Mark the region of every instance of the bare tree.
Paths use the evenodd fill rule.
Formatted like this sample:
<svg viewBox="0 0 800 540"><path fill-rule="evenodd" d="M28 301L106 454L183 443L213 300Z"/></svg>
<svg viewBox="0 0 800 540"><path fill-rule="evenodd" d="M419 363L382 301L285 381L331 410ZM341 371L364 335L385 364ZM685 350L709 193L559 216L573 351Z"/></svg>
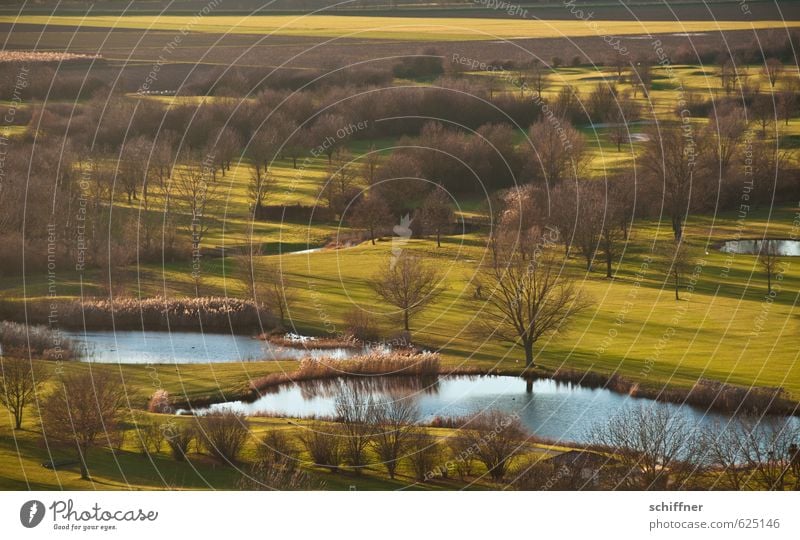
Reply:
<svg viewBox="0 0 800 540"><path fill-rule="evenodd" d="M592 439L594 444L606 447L613 452L613 457L619 464L617 471L620 477L616 479L617 487L630 487L647 490L668 488L676 476L682 481L693 470L699 467L696 463L699 456L698 434L679 413L660 407L638 407L628 409L611 418L606 424L595 429Z"/></svg>
<svg viewBox="0 0 800 540"><path fill-rule="evenodd" d="M768 80L773 89L780 78L784 70L784 66L780 60L776 58L770 58L765 61L763 68L762 66L761 72Z"/></svg>
<svg viewBox="0 0 800 540"><path fill-rule="evenodd" d="M779 267L780 263L779 256L780 255L778 247L774 240L765 239L761 241L760 247L758 255L758 260L766 275L768 287L768 294L772 294L772 279L776 277L779 272Z"/></svg>
<svg viewBox="0 0 800 540"><path fill-rule="evenodd" d="M793 425L784 418L770 418L763 417L742 419L744 437L741 445L742 451L742 458L749 472L746 482L758 481L765 489L781 491L786 487L787 475L792 469L793 464L797 458L797 449L796 444L800 436L800 429Z"/></svg>
<svg viewBox="0 0 800 540"><path fill-rule="evenodd" d="M698 165L701 154L696 134L691 131L686 132L678 126L661 126L657 129L650 132L650 139L646 144L641 160L648 174L647 178L652 186L653 191L663 195L664 210L670 216L675 239L680 240L682 233L684 220L690 209L691 197L695 197L695 203L699 205L699 200L703 194L700 188L702 182Z"/></svg>
<svg viewBox="0 0 800 540"><path fill-rule="evenodd" d="M615 104L605 115L605 121L610 124L608 133L612 142L616 144L618 152L621 151L621 144L629 142L630 138L631 123L640 117L641 111L641 106L635 101L630 96L626 91L617 96Z"/></svg>
<svg viewBox="0 0 800 540"><path fill-rule="evenodd" d="M69 373L62 376L55 391L43 401L41 409L44 437L68 444L73 444L77 447L80 463L81 479L89 479L88 454L93 447L113 444L118 432L121 413L125 404L126 392L118 377L107 371L91 370Z"/></svg>
<svg viewBox="0 0 800 540"><path fill-rule="evenodd" d="M370 285L377 295L387 303L401 310L405 330L410 332L410 319L415 315L433 303L444 290L442 274L438 268L429 264L420 257L405 252L387 261L375 275Z"/></svg>
<svg viewBox="0 0 800 540"><path fill-rule="evenodd" d="M322 195L326 200L328 208L336 215L340 215L352 199L358 195L357 185L359 178L358 168L349 152L342 152L337 158L336 163L329 168L326 181L322 188Z"/></svg>
<svg viewBox="0 0 800 540"><path fill-rule="evenodd" d="M632 70L631 71L630 81L633 91L633 97L636 98L638 90L641 89L644 97L648 98L653 79L652 67L647 59L641 59L631 66Z"/></svg>
<svg viewBox="0 0 800 540"><path fill-rule="evenodd" d="M341 385L335 399L335 411L337 419L341 426L342 436L343 456L345 460L354 470L357 474L361 474L363 468L367 463L367 451L372 439L373 427L372 423L374 403L370 395L366 393L357 385L348 385L346 383Z"/></svg>
<svg viewBox="0 0 800 540"><path fill-rule="evenodd" d="M25 409L36 396L48 376L43 361L36 361L25 358L8 358L0 355L0 404L4 405L14 416L15 429L20 429L22 424Z"/></svg>
<svg viewBox="0 0 800 540"><path fill-rule="evenodd" d="M747 434L743 424L736 419L732 419L724 424L717 422L710 425L701 432L699 442L703 457L708 467L713 471L719 470L725 488L739 491L745 488L748 473L746 465L743 461L744 451L743 447Z"/></svg>
<svg viewBox="0 0 800 540"><path fill-rule="evenodd" d="M429 480L437 466L439 460L441 456L441 447L439 441L435 436L428 433L422 428L415 428L409 436L408 446L406 457L415 475L415 479L419 482L425 482Z"/></svg>
<svg viewBox="0 0 800 540"><path fill-rule="evenodd" d="M371 244L375 245L376 232L389 225L393 219L390 210L388 206L379 192L374 189L366 196L362 196L353 208L349 221L351 226L367 230L369 232Z"/></svg>
<svg viewBox="0 0 800 540"><path fill-rule="evenodd" d="M415 404L409 397L398 397L394 399L386 399L375 404L372 421L375 430L371 440L375 452L392 480L394 479L398 465L409 445L410 440L415 431L415 425L419 417L419 412Z"/></svg>
<svg viewBox="0 0 800 540"><path fill-rule="evenodd" d="M312 461L315 465L327 468L332 472L338 471L341 460L341 450L340 432L337 426L322 422L313 422L307 426L300 438L304 445Z"/></svg>
<svg viewBox="0 0 800 540"><path fill-rule="evenodd" d="M543 120L532 125L529 131L530 144L535 151L529 156L528 169L533 179L551 188L566 180L576 181L585 175L589 160L583 136L574 128L568 124L557 127L548 121Z"/></svg>
<svg viewBox="0 0 800 540"><path fill-rule="evenodd" d="M534 345L543 336L566 330L574 316L588 305L584 298L574 287L570 278L564 272L559 260L540 246L526 257L518 251L494 243L487 263L481 268L478 280L489 296L483 301L479 324L483 332L524 348L526 368L534 367Z"/></svg>
<svg viewBox="0 0 800 540"><path fill-rule="evenodd" d="M668 276L672 278L675 295L675 301L680 300L679 294L681 278L691 267L691 260L688 245L682 240L674 242L665 242L661 249Z"/></svg>
<svg viewBox="0 0 800 540"><path fill-rule="evenodd" d="M269 171L258 166L254 165L251 172L250 182L248 187L248 191L252 204L254 218L258 216L258 213L261 208L268 193L275 183L274 178Z"/></svg>
<svg viewBox="0 0 800 540"><path fill-rule="evenodd" d="M193 275L195 282L196 293L199 297L201 274L199 266L201 259L201 246L213 222L213 216L220 194L217 183L209 182L209 171L205 163L201 164L191 163L177 173L175 183L179 204L183 213L188 215L189 221L186 228L190 235L194 264Z"/></svg>
<svg viewBox="0 0 800 540"><path fill-rule="evenodd" d="M714 160L714 164L718 178L725 178L728 174L731 164L739 149L747 127L746 117L742 108L737 106L729 106L719 105L710 117L705 131L709 141L707 146L709 150L710 158Z"/></svg>
<svg viewBox="0 0 800 540"><path fill-rule="evenodd" d="M280 325L284 325L292 303L296 295L296 291L292 284L285 276L281 265L276 263L264 263L256 267L257 280L255 290L255 295L258 301L265 303L269 309L278 313Z"/></svg>
<svg viewBox="0 0 800 540"><path fill-rule="evenodd" d="M209 413L199 418L198 423L198 436L202 444L209 453L215 456L224 463L233 464L237 461L239 455L249 435L249 422L245 415L229 409L216 412Z"/></svg>
<svg viewBox="0 0 800 540"><path fill-rule="evenodd" d="M776 122L778 116L772 94L756 94L753 98L749 110L752 117L761 129L761 137L765 138L769 127Z"/></svg>
<svg viewBox="0 0 800 540"><path fill-rule="evenodd" d="M495 409L491 409L471 416L467 420L458 434L469 442L469 447L473 449L475 457L485 466L491 478L496 482L502 481L515 457L520 453L520 449L524 445L528 435L518 416L509 414Z"/></svg>
<svg viewBox="0 0 800 540"><path fill-rule="evenodd" d="M437 243L437 247L441 247L440 237L443 232L447 232L448 228L452 223L454 218L454 214L449 195L440 187L436 187L426 198L423 203L421 210L421 216L423 225L427 230L435 233Z"/></svg>

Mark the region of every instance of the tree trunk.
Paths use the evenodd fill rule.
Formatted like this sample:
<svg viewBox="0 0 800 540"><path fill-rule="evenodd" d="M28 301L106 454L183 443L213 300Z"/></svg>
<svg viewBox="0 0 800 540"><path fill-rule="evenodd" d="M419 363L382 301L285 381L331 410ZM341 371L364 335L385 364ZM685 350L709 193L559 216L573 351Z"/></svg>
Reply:
<svg viewBox="0 0 800 540"><path fill-rule="evenodd" d="M524 347L526 364L526 368L534 367L533 343L534 342L529 342L525 341L523 345Z"/></svg>
<svg viewBox="0 0 800 540"><path fill-rule="evenodd" d="M88 468L85 457L86 453L86 448L80 447L79 450L79 459L81 479L86 480L90 479Z"/></svg>
<svg viewBox="0 0 800 540"><path fill-rule="evenodd" d="M768 294L771 294L771 271L769 268L767 271L768 290Z"/></svg>
<svg viewBox="0 0 800 540"><path fill-rule="evenodd" d="M405 331L410 332L409 321L409 314L407 309L405 310L404 311L404 327Z"/></svg>
<svg viewBox="0 0 800 540"><path fill-rule="evenodd" d="M373 246L376 245L374 231L371 227L370 231L370 235L371 243Z"/></svg>
<svg viewBox="0 0 800 540"><path fill-rule="evenodd" d="M610 250L606 249L606 260L607 278L612 278L612 258Z"/></svg>
<svg viewBox="0 0 800 540"><path fill-rule="evenodd" d="M437 241L437 248L439 248L441 247L440 238L440 234L438 230L437 233L436 237Z"/></svg>
<svg viewBox="0 0 800 540"><path fill-rule="evenodd" d="M526 393L531 394L533 389L533 380L531 379L526 379Z"/></svg>
<svg viewBox="0 0 800 540"><path fill-rule="evenodd" d="M15 423L15 429L17 430L21 429L21 426L23 414L22 407L18 406L16 410L14 411Z"/></svg>
<svg viewBox="0 0 800 540"><path fill-rule="evenodd" d="M672 272L674 276L675 294L675 298L677 302L679 299L679 276L677 271Z"/></svg>

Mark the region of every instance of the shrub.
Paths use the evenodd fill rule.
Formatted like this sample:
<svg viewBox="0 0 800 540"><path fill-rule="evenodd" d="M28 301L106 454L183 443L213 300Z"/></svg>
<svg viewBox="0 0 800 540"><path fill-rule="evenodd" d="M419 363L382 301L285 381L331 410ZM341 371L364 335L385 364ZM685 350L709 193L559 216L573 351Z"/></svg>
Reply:
<svg viewBox="0 0 800 540"><path fill-rule="evenodd" d="M154 453L156 454L161 452L164 442L166 438L164 426L162 422L157 421L139 427L138 432L139 438L138 442L140 450L144 454Z"/></svg>
<svg viewBox="0 0 800 540"><path fill-rule="evenodd" d="M189 447L191 443L195 438L195 431L193 426L189 425L184 425L176 428L172 427L164 431L165 438L173 456L176 461L186 461Z"/></svg>
<svg viewBox="0 0 800 540"><path fill-rule="evenodd" d="M321 422L314 422L308 426L301 439L312 460L315 465L327 468L332 472L338 471L341 460L341 444L337 427Z"/></svg>
<svg viewBox="0 0 800 540"><path fill-rule="evenodd" d="M55 360L66 359L77 359L84 356L85 350L75 341L65 336L60 330L41 325L29 325L6 321L1 321L0 326L0 345L3 351L23 351L25 356L29 354Z"/></svg>
<svg viewBox="0 0 800 540"><path fill-rule="evenodd" d="M433 436L422 430L418 430L409 437L408 452L407 458L414 472L416 480L420 482L424 482L432 478L441 456L441 448L436 437Z"/></svg>
<svg viewBox="0 0 800 540"><path fill-rule="evenodd" d="M492 479L497 482L502 481L511 462L528 436L518 416L492 409L474 415L468 418L462 433L465 440L474 451L475 458L484 464Z"/></svg>
<svg viewBox="0 0 800 540"><path fill-rule="evenodd" d="M344 315L344 320L346 331L352 338L362 342L377 342L380 338L380 331L374 317L369 313L360 309L355 309Z"/></svg>
<svg viewBox="0 0 800 540"><path fill-rule="evenodd" d="M299 460L299 452L292 437L286 434L283 430L275 429L268 431L262 438L256 453L260 464L268 467L279 466L291 470L295 469Z"/></svg>
<svg viewBox="0 0 800 540"><path fill-rule="evenodd" d="M225 410L208 414L199 419L199 435L202 446L211 454L225 462L231 463L235 462L249 434L249 423L245 415L231 410Z"/></svg>
<svg viewBox="0 0 800 540"><path fill-rule="evenodd" d="M148 403L147 410L152 413L165 414L173 413L173 409L171 405L169 393L163 389L159 389L154 392Z"/></svg>

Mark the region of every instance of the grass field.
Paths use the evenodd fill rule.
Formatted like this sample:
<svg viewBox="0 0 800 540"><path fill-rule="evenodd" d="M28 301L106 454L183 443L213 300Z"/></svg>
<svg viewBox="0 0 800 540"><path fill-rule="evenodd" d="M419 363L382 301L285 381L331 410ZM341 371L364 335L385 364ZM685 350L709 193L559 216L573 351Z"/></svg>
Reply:
<svg viewBox="0 0 800 540"><path fill-rule="evenodd" d="M23 15L19 17L0 16L0 23L39 24L51 26L72 26L121 29L141 29L167 31L189 31L193 32L326 37L332 38L347 37L416 41L443 41L548 38L565 38L598 35L598 30L582 20L569 21L565 20L542 21L464 18L359 17L341 17L325 15L286 16L272 15L234 16L176 16L172 15L152 16L60 16ZM794 27L800 26L800 21L620 21L599 21L600 32L620 36L627 35L669 33L688 33Z"/></svg>

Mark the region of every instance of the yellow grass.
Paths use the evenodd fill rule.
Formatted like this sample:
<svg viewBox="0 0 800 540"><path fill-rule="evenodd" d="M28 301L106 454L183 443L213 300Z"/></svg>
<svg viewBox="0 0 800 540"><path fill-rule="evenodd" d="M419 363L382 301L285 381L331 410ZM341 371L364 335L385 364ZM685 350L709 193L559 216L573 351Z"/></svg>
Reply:
<svg viewBox="0 0 800 540"><path fill-rule="evenodd" d="M253 34L267 34L293 36L342 37L420 40L482 40L524 38L548 38L594 36L600 31L615 35L655 34L660 33L684 33L795 27L800 26L800 21L602 21L594 25L578 20L519 20L463 18L386 17L312 15L196 16L163 15L159 16L53 16L25 15L20 17L8 16L0 17L0 22L74 26L146 29L166 31Z"/></svg>

